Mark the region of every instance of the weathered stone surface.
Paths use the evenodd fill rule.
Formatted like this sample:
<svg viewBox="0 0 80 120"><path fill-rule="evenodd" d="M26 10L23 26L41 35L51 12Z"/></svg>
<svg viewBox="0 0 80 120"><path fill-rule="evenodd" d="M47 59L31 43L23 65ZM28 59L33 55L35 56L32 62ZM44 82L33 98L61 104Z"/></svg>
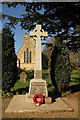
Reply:
<svg viewBox="0 0 80 120"><path fill-rule="evenodd" d="M32 31L30 31L30 35L34 37L36 35L38 37L35 37L36 41L35 54L35 65L34 70L42 70L42 62L41 49L41 38L42 40L41 36L44 36L42 37L47 36L48 36L47 33L48 32L46 32L42 29L40 24L37 24L35 29Z"/></svg>
<svg viewBox="0 0 80 120"><path fill-rule="evenodd" d="M34 73L34 79L42 79L42 70L35 70Z"/></svg>
<svg viewBox="0 0 80 120"><path fill-rule="evenodd" d="M74 110L72 109L71 109L69 105L64 102L61 98L57 98L56 100L57 101L51 104L42 104L38 107L35 106L33 102L33 99L31 98L29 98L25 95L16 95L14 96L13 97L8 107L5 112L6 113L13 113L11 114L18 112L16 113L30 112L45 112L43 111L48 112L50 111L55 112L65 112L63 111L67 112L71 112Z"/></svg>
<svg viewBox="0 0 80 120"><path fill-rule="evenodd" d="M52 98L50 97L45 97L45 104L49 104L52 103Z"/></svg>
<svg viewBox="0 0 80 120"><path fill-rule="evenodd" d="M25 32L24 37L24 43L23 44L17 53L17 67L21 68L22 69L26 68L24 69L29 70L33 69L34 71L34 64L35 60L34 62L35 58L35 40L31 37L29 36L31 35L27 35ZM28 49L28 64L27 61L27 47ZM31 52L31 64L30 61L30 50ZM25 53L25 63L24 60L24 51ZM19 65L20 62L20 67Z"/></svg>
<svg viewBox="0 0 80 120"><path fill-rule="evenodd" d="M43 95L44 96L48 97L47 87L46 82L45 80L38 79L34 79L30 81L29 93L29 97L33 97L35 94L39 93Z"/></svg>
<svg viewBox="0 0 80 120"><path fill-rule="evenodd" d="M45 80L42 80L42 60L41 56L42 58L41 53L41 36L44 36L42 37L47 36L47 32L43 32L45 31L41 28L41 25L36 25L36 28L32 31L30 31L30 35L34 37L35 35L38 37L35 38L36 40L35 55L35 59L34 74L34 79L30 81L29 94L30 94L29 97L33 97L34 95L38 93L42 94L42 95L47 97L48 95L47 89L46 82Z"/></svg>
<svg viewBox="0 0 80 120"><path fill-rule="evenodd" d="M39 93L45 96L46 92L45 90L45 86L43 87L44 86L40 86L34 87L36 86L31 86L31 90L30 94L34 96L35 94Z"/></svg>
<svg viewBox="0 0 80 120"><path fill-rule="evenodd" d="M20 75L20 82L26 82L26 80L27 76L25 72L22 72Z"/></svg>
<svg viewBox="0 0 80 120"><path fill-rule="evenodd" d="M32 81L31 86L45 86L45 83L43 82L33 82Z"/></svg>

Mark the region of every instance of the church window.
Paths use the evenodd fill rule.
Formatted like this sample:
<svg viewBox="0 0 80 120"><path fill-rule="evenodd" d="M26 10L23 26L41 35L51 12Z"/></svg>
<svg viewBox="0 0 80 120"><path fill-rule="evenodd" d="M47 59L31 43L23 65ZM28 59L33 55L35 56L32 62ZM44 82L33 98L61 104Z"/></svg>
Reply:
<svg viewBox="0 0 80 120"><path fill-rule="evenodd" d="M27 49L27 64L28 62L28 47Z"/></svg>
<svg viewBox="0 0 80 120"><path fill-rule="evenodd" d="M20 59L19 61L19 68L20 66Z"/></svg>
<svg viewBox="0 0 80 120"><path fill-rule="evenodd" d="M31 62L31 50L30 52L30 64Z"/></svg>
<svg viewBox="0 0 80 120"><path fill-rule="evenodd" d="M25 50L24 52L24 64L25 62Z"/></svg>

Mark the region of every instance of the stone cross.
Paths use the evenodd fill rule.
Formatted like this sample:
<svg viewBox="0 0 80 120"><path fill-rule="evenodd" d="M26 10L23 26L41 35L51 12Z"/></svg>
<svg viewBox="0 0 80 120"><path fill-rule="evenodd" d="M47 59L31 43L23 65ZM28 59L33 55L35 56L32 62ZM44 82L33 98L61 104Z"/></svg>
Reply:
<svg viewBox="0 0 80 120"><path fill-rule="evenodd" d="M31 36L35 37L33 38L36 39L36 43L35 54L35 61L34 74L34 79L42 79L42 63L41 50L41 39L43 39L43 38L48 36L48 33L46 32L42 29L40 24L37 24L35 29L32 31L30 31L30 36Z"/></svg>

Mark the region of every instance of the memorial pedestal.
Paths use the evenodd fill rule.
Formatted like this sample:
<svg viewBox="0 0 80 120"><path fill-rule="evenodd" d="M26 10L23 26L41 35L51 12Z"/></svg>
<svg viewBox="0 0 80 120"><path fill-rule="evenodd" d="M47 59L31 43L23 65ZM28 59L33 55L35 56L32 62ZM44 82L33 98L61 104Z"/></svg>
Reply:
<svg viewBox="0 0 80 120"><path fill-rule="evenodd" d="M46 97L48 97L47 87L46 82L45 80L41 79L32 79L30 82L29 92L29 96L27 97L34 97L35 94L39 93Z"/></svg>

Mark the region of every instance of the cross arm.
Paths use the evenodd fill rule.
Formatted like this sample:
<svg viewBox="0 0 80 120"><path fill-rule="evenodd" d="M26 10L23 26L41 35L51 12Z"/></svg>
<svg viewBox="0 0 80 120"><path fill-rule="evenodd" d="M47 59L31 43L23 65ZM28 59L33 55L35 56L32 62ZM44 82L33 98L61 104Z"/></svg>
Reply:
<svg viewBox="0 0 80 120"><path fill-rule="evenodd" d="M34 31L30 31L30 36L35 36L35 32Z"/></svg>
<svg viewBox="0 0 80 120"><path fill-rule="evenodd" d="M42 36L47 37L48 36L48 32L46 32L42 29L41 37Z"/></svg>

